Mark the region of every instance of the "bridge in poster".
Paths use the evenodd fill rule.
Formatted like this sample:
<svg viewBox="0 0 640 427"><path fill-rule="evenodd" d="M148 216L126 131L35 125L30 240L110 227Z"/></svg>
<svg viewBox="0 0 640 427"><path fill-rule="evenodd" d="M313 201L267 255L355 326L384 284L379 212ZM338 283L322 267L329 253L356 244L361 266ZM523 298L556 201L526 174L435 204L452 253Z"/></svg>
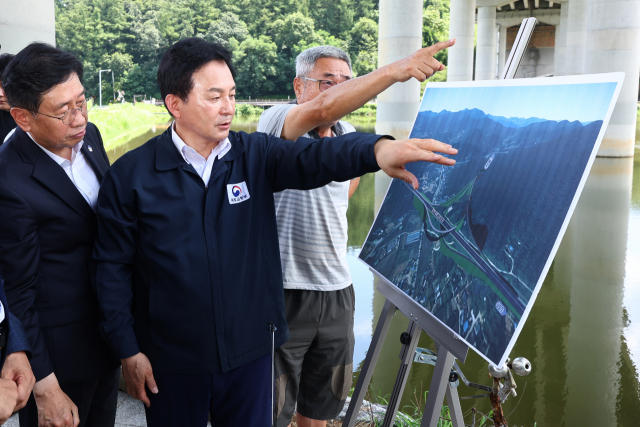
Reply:
<svg viewBox="0 0 640 427"><path fill-rule="evenodd" d="M432 233L438 236L434 239L426 235L431 240L441 240L448 249L463 259L463 263L470 263L480 271L474 275L493 289L496 294L517 317L521 318L527 305L521 301L517 292L514 288L488 261L478 248L467 240L459 231L463 220L455 224L438 212L435 204L430 201L420 192L414 189L410 184L406 184L409 189L425 208L425 233ZM436 228L431 222L431 217L435 218L441 228ZM475 180L458 194L466 193ZM453 246L454 241L463 251L456 250ZM453 239L451 243L446 240L447 235Z"/></svg>

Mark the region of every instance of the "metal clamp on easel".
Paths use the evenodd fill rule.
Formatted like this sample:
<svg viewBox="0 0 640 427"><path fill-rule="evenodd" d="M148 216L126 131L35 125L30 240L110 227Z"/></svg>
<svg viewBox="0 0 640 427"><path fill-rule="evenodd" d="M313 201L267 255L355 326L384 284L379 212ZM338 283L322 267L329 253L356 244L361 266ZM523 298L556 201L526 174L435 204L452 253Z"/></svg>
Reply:
<svg viewBox="0 0 640 427"><path fill-rule="evenodd" d="M411 365L414 361L425 362L435 366L420 427L435 427L439 422L442 405L446 396L453 427L465 427L457 389L457 378L452 382L453 377L457 375L468 385L490 392L490 397L494 397L498 405L510 395L515 393L515 382L511 373L511 367L505 368L507 372L504 384L494 375L494 388L468 382L457 365L455 358L464 364L469 348L460 337L445 326L434 316L416 302L409 298L398 288L372 270L379 279L377 290L387 298L378 322L347 412L343 423L343 427L354 427L392 319L397 310L401 311L410 321L407 331L401 335L402 349L400 355L401 363L382 426L387 427L393 426ZM513 79L537 21L534 17L523 20L503 72L501 79ZM426 351L416 353L419 336L423 329L436 343L437 353Z"/></svg>
<svg viewBox="0 0 640 427"><path fill-rule="evenodd" d="M517 386L514 378L512 372L520 376L527 376L532 370L531 364L526 358L520 357L510 363L509 358L501 369L489 363L489 373L493 378L494 383L492 387L479 384L468 381L458 364L454 361L453 366L449 375L449 386L453 388L458 388L460 378L466 386L489 392L481 395L465 396L458 398L461 400L465 400L489 397L492 403L493 417L494 425L506 425L506 421L503 414L502 405L510 395L517 396L516 390ZM414 362L428 364L435 366L437 362L437 354L429 349L417 348L414 357ZM471 426L475 427L475 418Z"/></svg>

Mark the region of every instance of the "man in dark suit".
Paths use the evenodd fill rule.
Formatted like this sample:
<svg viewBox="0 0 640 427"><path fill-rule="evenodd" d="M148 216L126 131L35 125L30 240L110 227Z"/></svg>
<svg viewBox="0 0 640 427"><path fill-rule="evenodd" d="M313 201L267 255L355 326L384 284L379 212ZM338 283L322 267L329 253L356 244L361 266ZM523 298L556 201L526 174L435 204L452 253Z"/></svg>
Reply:
<svg viewBox="0 0 640 427"><path fill-rule="evenodd" d="M100 184L109 164L98 129L88 121L88 103L81 81L83 73L82 64L73 56L42 43L33 43L16 55L3 74L3 83L18 129L0 149L0 270L4 276L7 298L12 311L21 321L32 349L31 363L36 379L33 396L20 412L20 426L114 426L119 365L98 330L99 320L97 298L92 283L95 270L90 260L96 226L95 206Z"/></svg>

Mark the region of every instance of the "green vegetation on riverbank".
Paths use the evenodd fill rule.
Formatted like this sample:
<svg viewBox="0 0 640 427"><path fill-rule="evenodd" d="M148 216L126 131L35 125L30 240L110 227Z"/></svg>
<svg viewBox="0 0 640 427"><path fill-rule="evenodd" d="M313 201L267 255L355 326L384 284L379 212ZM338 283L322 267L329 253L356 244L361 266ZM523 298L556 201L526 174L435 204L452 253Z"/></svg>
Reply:
<svg viewBox="0 0 640 427"><path fill-rule="evenodd" d="M377 111L377 104L373 103L367 103L361 108L346 116L344 119L349 122L354 122L374 125ZM243 121L258 121L261 114L266 108L255 106L248 104L236 104L236 111L235 115L236 119L241 116Z"/></svg>
<svg viewBox="0 0 640 427"><path fill-rule="evenodd" d="M151 125L166 123L172 119L164 107L139 103L134 106L129 103L123 104L115 104L100 108L96 107L90 111L90 121L98 127L102 136L105 146L105 150L118 145L118 141L124 138L130 138L138 136L134 134L141 131L146 132Z"/></svg>

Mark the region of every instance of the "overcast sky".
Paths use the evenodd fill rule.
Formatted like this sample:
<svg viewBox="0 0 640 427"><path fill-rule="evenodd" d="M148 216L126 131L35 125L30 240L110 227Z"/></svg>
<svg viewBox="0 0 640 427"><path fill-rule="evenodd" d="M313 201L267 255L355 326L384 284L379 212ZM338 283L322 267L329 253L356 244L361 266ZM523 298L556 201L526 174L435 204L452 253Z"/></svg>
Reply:
<svg viewBox="0 0 640 427"><path fill-rule="evenodd" d="M604 119L616 87L616 82L607 82L603 83L546 85L511 87L444 88L428 88L419 111L429 110L435 112L446 110L454 112L460 110L477 108L488 114L496 116L525 118L534 117L558 121L563 120L587 122Z"/></svg>

